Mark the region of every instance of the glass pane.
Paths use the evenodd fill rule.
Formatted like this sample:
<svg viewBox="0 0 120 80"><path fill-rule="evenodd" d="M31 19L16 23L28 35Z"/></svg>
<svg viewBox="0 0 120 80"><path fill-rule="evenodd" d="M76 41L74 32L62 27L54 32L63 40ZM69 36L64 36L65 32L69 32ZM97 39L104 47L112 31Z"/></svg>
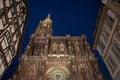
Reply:
<svg viewBox="0 0 120 80"><path fill-rule="evenodd" d="M114 42L116 43L113 43L111 48L112 52L116 55L119 60L120 56L120 45L119 47L118 43Z"/></svg>
<svg viewBox="0 0 120 80"><path fill-rule="evenodd" d="M120 29L119 29L116 35L116 37L120 42Z"/></svg>
<svg viewBox="0 0 120 80"><path fill-rule="evenodd" d="M106 59L107 62L112 72L114 71L117 66L117 65L112 56L110 55L108 55Z"/></svg>
<svg viewBox="0 0 120 80"><path fill-rule="evenodd" d="M7 31L6 36L7 42L10 43L11 41L10 33L8 32Z"/></svg>
<svg viewBox="0 0 120 80"><path fill-rule="evenodd" d="M114 19L109 16L108 17L105 22L105 26L110 30L111 30L114 22Z"/></svg>
<svg viewBox="0 0 120 80"><path fill-rule="evenodd" d="M5 16L2 16L2 21L3 25L6 25L7 21L6 23L6 19Z"/></svg>

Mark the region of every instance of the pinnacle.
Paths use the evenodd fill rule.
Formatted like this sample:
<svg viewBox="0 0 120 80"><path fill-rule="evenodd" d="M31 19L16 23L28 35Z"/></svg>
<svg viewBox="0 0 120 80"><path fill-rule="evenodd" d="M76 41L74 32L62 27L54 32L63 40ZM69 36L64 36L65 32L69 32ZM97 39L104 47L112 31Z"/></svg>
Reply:
<svg viewBox="0 0 120 80"><path fill-rule="evenodd" d="M49 12L47 19L48 17L50 20L51 17Z"/></svg>

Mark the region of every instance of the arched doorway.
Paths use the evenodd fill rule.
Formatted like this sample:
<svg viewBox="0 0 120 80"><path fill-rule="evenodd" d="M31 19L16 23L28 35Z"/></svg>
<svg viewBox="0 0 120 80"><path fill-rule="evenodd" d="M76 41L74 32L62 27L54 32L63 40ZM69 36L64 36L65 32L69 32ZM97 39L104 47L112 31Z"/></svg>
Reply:
<svg viewBox="0 0 120 80"><path fill-rule="evenodd" d="M47 71L46 76L47 76L47 80L69 80L69 73L68 69L67 69L63 67L54 67L52 68L51 68Z"/></svg>

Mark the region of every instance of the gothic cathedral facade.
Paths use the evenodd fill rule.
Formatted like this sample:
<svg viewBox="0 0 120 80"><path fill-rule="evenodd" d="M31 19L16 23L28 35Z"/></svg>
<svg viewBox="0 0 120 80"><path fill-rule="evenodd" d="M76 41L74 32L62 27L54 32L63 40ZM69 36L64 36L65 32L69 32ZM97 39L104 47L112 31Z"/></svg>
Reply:
<svg viewBox="0 0 120 80"><path fill-rule="evenodd" d="M92 52L88 43L85 35L77 36L72 36L68 35L64 36L52 36L52 21L49 14L48 16L45 20L41 21L40 22L34 34L31 35L29 44L28 45L25 50L25 54L23 55L19 65L17 69L11 78L11 80L105 80L104 76L102 74L97 63L97 60Z"/></svg>

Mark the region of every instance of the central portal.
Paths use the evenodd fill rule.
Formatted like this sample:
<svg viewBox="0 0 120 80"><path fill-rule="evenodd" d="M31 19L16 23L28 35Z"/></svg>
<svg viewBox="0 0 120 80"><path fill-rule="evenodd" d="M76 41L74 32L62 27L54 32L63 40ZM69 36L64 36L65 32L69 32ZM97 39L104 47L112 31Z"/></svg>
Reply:
<svg viewBox="0 0 120 80"><path fill-rule="evenodd" d="M50 68L47 72L47 80L69 80L69 72L66 68L62 67L52 67L54 68Z"/></svg>

